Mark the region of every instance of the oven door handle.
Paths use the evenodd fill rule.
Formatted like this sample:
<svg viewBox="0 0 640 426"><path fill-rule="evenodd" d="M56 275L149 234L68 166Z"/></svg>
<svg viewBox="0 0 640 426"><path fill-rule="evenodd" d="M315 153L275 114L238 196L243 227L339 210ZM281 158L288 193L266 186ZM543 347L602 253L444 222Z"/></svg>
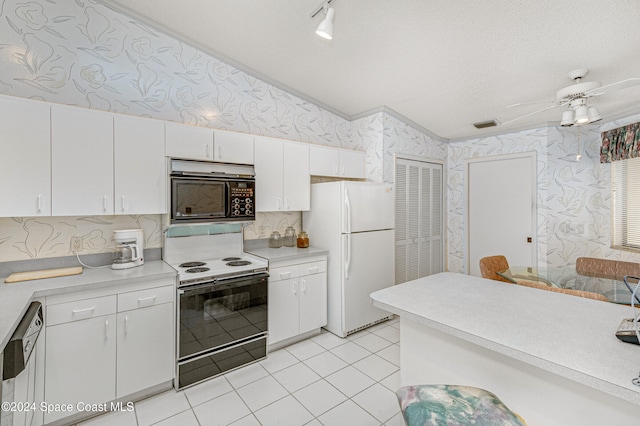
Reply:
<svg viewBox="0 0 640 426"><path fill-rule="evenodd" d="M192 292L197 291L203 289L210 288L215 285L215 281L208 281L208 282L196 285L186 287L178 289L178 295L182 295L188 292Z"/></svg>

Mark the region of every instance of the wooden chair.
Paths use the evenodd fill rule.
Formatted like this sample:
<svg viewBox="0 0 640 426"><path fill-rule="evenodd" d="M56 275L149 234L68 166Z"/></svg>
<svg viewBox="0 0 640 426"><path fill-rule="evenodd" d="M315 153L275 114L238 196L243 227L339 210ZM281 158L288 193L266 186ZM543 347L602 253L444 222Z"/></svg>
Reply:
<svg viewBox="0 0 640 426"><path fill-rule="evenodd" d="M608 302L608 298L604 295L593 292L586 291L573 289L560 288L542 284L538 282L526 280L519 280L517 285L521 285L538 289L561 293L586 298Z"/></svg>
<svg viewBox="0 0 640 426"><path fill-rule="evenodd" d="M617 279L622 280L624 276L630 275L633 276L640 276L640 264L638 263L605 259L585 257L579 257L576 261L576 272L581 275Z"/></svg>
<svg viewBox="0 0 640 426"><path fill-rule="evenodd" d="M498 275L496 272L505 270L509 268L509 265L507 260L504 256L500 255L494 255L496 256L491 256L480 259L479 264L480 269L482 277L494 280L511 283L513 282Z"/></svg>
<svg viewBox="0 0 640 426"><path fill-rule="evenodd" d="M518 414L513 412L494 394L483 389L468 386L446 385L418 385L414 386L403 386L396 391L402 414L407 426L428 426L476 424L476 425L527 426L525 422Z"/></svg>

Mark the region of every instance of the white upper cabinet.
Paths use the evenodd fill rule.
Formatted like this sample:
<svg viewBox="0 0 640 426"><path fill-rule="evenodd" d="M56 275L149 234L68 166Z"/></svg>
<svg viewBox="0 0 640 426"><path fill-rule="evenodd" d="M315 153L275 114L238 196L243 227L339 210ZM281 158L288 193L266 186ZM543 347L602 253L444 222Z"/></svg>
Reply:
<svg viewBox="0 0 640 426"><path fill-rule="evenodd" d="M359 151L339 150L340 163L339 172L341 177L350 178L365 178L365 153Z"/></svg>
<svg viewBox="0 0 640 426"><path fill-rule="evenodd" d="M114 116L114 142L115 202L115 214L155 214L167 212L166 198L167 188L166 165L164 147L164 123L161 121L138 117L118 114Z"/></svg>
<svg viewBox="0 0 640 426"><path fill-rule="evenodd" d="M50 105L46 103L0 96L0 216L5 217L51 215L51 206Z"/></svg>
<svg viewBox="0 0 640 426"><path fill-rule="evenodd" d="M182 124L171 122L165 122L165 153L167 157L198 160L214 161L213 150L213 129Z"/></svg>
<svg viewBox="0 0 640 426"><path fill-rule="evenodd" d="M267 211L304 211L309 210L310 204L309 146L305 144L289 142L273 138L255 137L256 203L256 211L262 212Z"/></svg>
<svg viewBox="0 0 640 426"><path fill-rule="evenodd" d="M364 152L347 150L314 145L310 145L310 174L318 176L326 176L348 178L365 178L365 156Z"/></svg>
<svg viewBox="0 0 640 426"><path fill-rule="evenodd" d="M59 216L102 215L114 214L113 128L113 114L81 108L52 105L51 110L52 195L52 215Z"/></svg>
<svg viewBox="0 0 640 426"><path fill-rule="evenodd" d="M214 143L213 160L219 162L254 165L254 136L249 134L218 130L214 130Z"/></svg>

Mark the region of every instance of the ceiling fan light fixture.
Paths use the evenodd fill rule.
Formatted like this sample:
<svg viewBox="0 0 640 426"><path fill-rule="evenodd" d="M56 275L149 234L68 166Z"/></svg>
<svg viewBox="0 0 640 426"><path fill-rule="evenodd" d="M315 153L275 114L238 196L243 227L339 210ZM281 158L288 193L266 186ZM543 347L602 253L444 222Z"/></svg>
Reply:
<svg viewBox="0 0 640 426"><path fill-rule="evenodd" d="M595 106L589 106L587 110L589 122L590 123L596 122L601 120L602 118L599 112Z"/></svg>
<svg viewBox="0 0 640 426"><path fill-rule="evenodd" d="M575 124L585 124L589 122L589 118L587 110L587 106L582 105L575 108Z"/></svg>
<svg viewBox="0 0 640 426"><path fill-rule="evenodd" d="M321 37L328 40L332 40L333 36L333 21L335 13L334 7L327 8L325 13L325 17L319 25L316 30L316 34Z"/></svg>
<svg viewBox="0 0 640 426"><path fill-rule="evenodd" d="M561 126L568 127L573 125L574 123L574 119L573 110L568 109L570 110L567 110L563 113L561 122Z"/></svg>

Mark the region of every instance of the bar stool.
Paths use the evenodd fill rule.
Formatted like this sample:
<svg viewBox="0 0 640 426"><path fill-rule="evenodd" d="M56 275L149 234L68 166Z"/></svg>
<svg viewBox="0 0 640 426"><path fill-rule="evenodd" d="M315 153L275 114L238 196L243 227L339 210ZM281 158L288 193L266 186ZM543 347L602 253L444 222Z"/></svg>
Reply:
<svg viewBox="0 0 640 426"><path fill-rule="evenodd" d="M399 388L396 392L405 423L409 426L435 426L458 425L494 426L526 426L525 421L517 414L511 411L496 395L483 389L468 386L446 385L424 385L406 386Z"/></svg>

